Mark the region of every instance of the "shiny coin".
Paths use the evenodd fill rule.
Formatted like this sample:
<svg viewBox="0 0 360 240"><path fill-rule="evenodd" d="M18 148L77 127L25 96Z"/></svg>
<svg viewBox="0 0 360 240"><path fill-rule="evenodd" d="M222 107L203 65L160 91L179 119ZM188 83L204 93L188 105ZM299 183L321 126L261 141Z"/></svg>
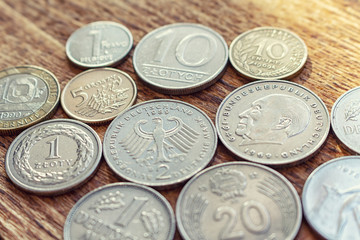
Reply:
<svg viewBox="0 0 360 240"><path fill-rule="evenodd" d="M136 84L129 75L124 72L117 69L109 68L101 68L99 69L92 69L81 73L73 78L64 88L61 98L61 103L63 108L67 115L71 117L87 123L101 123L111 120L133 104L136 98L137 92Z"/></svg>
<svg viewBox="0 0 360 240"><path fill-rule="evenodd" d="M172 100L154 100L135 105L117 117L108 128L104 137L103 149L105 159L114 172L124 179L141 184L161 188L174 186L188 179L202 169L207 166L212 159L216 149L217 144L217 140L215 128L211 121L204 112L193 106L184 102Z"/></svg>
<svg viewBox="0 0 360 240"><path fill-rule="evenodd" d="M83 183L91 177L97 168L102 154L101 142L97 133L88 126L78 121L67 119L56 119L43 122L27 129L17 136L10 146L6 154L5 161L6 172L13 183L23 190L42 195L51 195L60 194L73 189Z"/></svg>
<svg viewBox="0 0 360 240"><path fill-rule="evenodd" d="M66 53L71 62L83 68L89 68L111 66L118 64L127 56L133 45L133 38L131 32L124 26L115 22L105 21L101 21L97 22L94 22L84 26L72 33L66 44Z"/></svg>
<svg viewBox="0 0 360 240"><path fill-rule="evenodd" d="M230 93L223 101L219 107L216 117L216 125L220 139L226 147L238 157L251 161L268 165L275 165L294 164L306 160L318 151L326 139L330 128L330 121L327 109L321 99L308 89L300 85L288 81L276 80L264 80L250 83L239 88Z"/></svg>
<svg viewBox="0 0 360 240"><path fill-rule="evenodd" d="M135 50L133 58L134 69L142 80L151 87L160 92L171 94L187 94L199 91L211 85L219 79L224 72L228 58L228 47L223 37L213 30L202 25L187 23L178 23L164 26L153 31L148 34L140 41Z"/></svg>
<svg viewBox="0 0 360 240"><path fill-rule="evenodd" d="M294 33L285 29L270 27L260 27L248 31L241 34L231 43L229 52L229 59L234 68L244 77L252 79L288 79L298 74L302 69L307 59L307 48L304 42Z"/></svg>
<svg viewBox="0 0 360 240"><path fill-rule="evenodd" d="M300 199L296 191L289 181L277 172L267 167L251 163L241 162L231 162L233 163L220 164L204 170L189 181L182 190L178 198L176 206L176 215L178 230L184 239L248 239L257 240L283 239L290 240L295 238L301 224L302 214Z"/></svg>
<svg viewBox="0 0 360 240"><path fill-rule="evenodd" d="M74 206L69 213L64 226L64 240L77 239L106 239L111 240L119 239L138 240L142 239L155 240L172 240L175 232L175 219L173 211L167 200L160 194L151 188L131 183L114 183L97 189L89 193L80 199Z"/></svg>
<svg viewBox="0 0 360 240"><path fill-rule="evenodd" d="M55 112L59 103L60 93L60 87L57 79L52 73L42 68L34 66L18 66L0 71L0 133L10 134L28 127L51 117Z"/></svg>

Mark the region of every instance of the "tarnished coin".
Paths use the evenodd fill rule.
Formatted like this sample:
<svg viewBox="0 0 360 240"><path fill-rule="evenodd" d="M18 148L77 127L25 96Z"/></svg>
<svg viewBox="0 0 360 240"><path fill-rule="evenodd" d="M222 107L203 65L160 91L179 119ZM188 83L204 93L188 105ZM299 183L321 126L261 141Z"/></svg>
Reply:
<svg viewBox="0 0 360 240"><path fill-rule="evenodd" d="M322 236L326 239L339 240L349 240L360 239L360 156L348 156L332 160L323 164L313 171L305 183L302 195L303 208L305 217L310 225Z"/></svg>
<svg viewBox="0 0 360 240"><path fill-rule="evenodd" d="M233 162L214 166L203 171L191 179L182 190L178 198L176 206L176 218L179 232L184 239L198 240L223 239L240 239L263 240L278 239L291 240L295 238L301 224L302 212L300 199L295 189L287 179L277 172L267 167L256 164L243 162Z"/></svg>
<svg viewBox="0 0 360 240"><path fill-rule="evenodd" d="M307 48L303 40L294 33L285 29L270 27L260 27L244 32L234 39L230 46L229 55L230 62L237 71L244 77L252 79L288 79L298 74L302 69L307 59Z"/></svg>
<svg viewBox="0 0 360 240"><path fill-rule="evenodd" d="M32 127L27 129L17 136L10 146L5 157L5 166L6 172L13 183L23 190L42 195L51 195L60 194L73 189L83 183L91 177L97 168L102 154L101 142L99 137L95 131L85 124L78 121L67 119L53 119L38 124Z"/></svg>
<svg viewBox="0 0 360 240"><path fill-rule="evenodd" d="M330 121L328 111L321 99L308 89L300 85L288 81L276 80L264 80L250 83L239 88L230 93L223 101L219 107L216 117L216 125L220 139L227 148L237 156L243 159L268 165L288 165L298 163L309 158L318 151L328 136L330 125Z"/></svg>
<svg viewBox="0 0 360 240"><path fill-rule="evenodd" d="M207 115L199 109L187 103L179 101L165 99L163 100L154 100L141 103L134 106L113 120L105 133L103 145L103 150L105 159L110 167L118 176L129 181L154 187L162 188L174 186L188 179L202 169L207 166L212 159L217 146L217 138L215 128L213 124Z"/></svg>
<svg viewBox="0 0 360 240"><path fill-rule="evenodd" d="M58 106L60 95L60 87L57 79L52 73L42 68L34 66L18 66L0 71L0 133L10 134L28 127L53 116Z"/></svg>
<svg viewBox="0 0 360 240"><path fill-rule="evenodd" d="M141 79L148 85L158 91L169 94L187 94L199 91L211 85L221 77L225 70L228 58L228 47L223 37L213 30L202 25L187 23L178 23L161 27L147 34L138 44L135 49L133 59L134 69Z"/></svg>
<svg viewBox="0 0 360 240"><path fill-rule="evenodd" d="M74 77L65 87L62 93L61 102L63 108L67 115L71 117L87 123L102 123L111 120L133 104L136 99L137 93L136 84L130 76L124 72L113 68L100 68L98 69L91 69L81 73Z"/></svg>
<svg viewBox="0 0 360 240"><path fill-rule="evenodd" d="M74 206L68 214L64 227L64 240L77 239L99 239L116 240L114 239L135 240L145 239L152 240L172 240L175 232L175 219L173 211L169 203L161 194L150 188L140 185L129 183L114 183L97 189L89 193L80 199Z"/></svg>
<svg viewBox="0 0 360 240"><path fill-rule="evenodd" d="M133 38L129 29L119 23L107 21L97 21L84 26L73 32L67 41L66 46L66 53L70 61L79 66L85 68L113 66L120 63L127 56L133 45Z"/></svg>

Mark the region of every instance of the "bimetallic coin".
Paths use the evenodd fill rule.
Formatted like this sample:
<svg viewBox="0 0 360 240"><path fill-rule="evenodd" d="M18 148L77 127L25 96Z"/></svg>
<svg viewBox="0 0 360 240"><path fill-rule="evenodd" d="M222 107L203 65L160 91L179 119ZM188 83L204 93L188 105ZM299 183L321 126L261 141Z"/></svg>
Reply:
<svg viewBox="0 0 360 240"><path fill-rule="evenodd" d="M328 135L330 126L330 121L328 111L321 99L308 89L300 85L288 81L276 80L264 80L250 83L239 88L230 93L223 101L219 107L216 117L216 125L220 139L229 150L242 159L273 166L280 165L289 165L301 162L313 156L319 149L325 141Z"/></svg>
<svg viewBox="0 0 360 240"><path fill-rule="evenodd" d="M87 68L113 66L120 63L127 56L133 45L133 38L131 32L124 26L115 22L105 21L97 21L84 26L73 32L67 41L66 46L66 53L69 60L80 67Z"/></svg>
<svg viewBox="0 0 360 240"><path fill-rule="evenodd" d="M61 98L61 103L64 110L68 116L87 123L102 123L111 120L133 104L136 99L137 93L136 84L129 75L124 72L117 69L109 68L101 68L88 70L77 75L65 86Z"/></svg>
<svg viewBox="0 0 360 240"><path fill-rule="evenodd" d="M129 183L114 183L97 189L89 193L80 199L74 206L68 214L64 227L64 240L77 239L104 239L113 240L117 239L136 240L144 239L155 240L172 240L175 232L175 219L173 211L169 203L161 194L150 188L140 185Z"/></svg>
<svg viewBox="0 0 360 240"><path fill-rule="evenodd" d="M225 70L228 58L228 47L223 37L213 30L202 25L187 23L179 23L164 26L149 33L141 40L135 49L133 59L133 63L135 71L146 84L158 91L169 94L187 94L199 91L211 85L221 77Z"/></svg>
<svg viewBox="0 0 360 240"><path fill-rule="evenodd" d="M88 180L95 172L99 163L102 153L101 142L99 137L95 131L87 125L75 120L65 119L53 119L38 124L32 127L27 129L17 136L10 146L5 157L5 170L11 181L20 188L26 191L41 195L51 195L60 194L73 189Z"/></svg>
<svg viewBox="0 0 360 240"><path fill-rule="evenodd" d="M124 179L137 183L159 188L171 187L175 186L191 177L209 164L213 157L217 146L217 138L215 128L213 124L206 114L199 109L185 102L163 99L165 100L154 100L141 103L134 106L113 120L105 133L103 145L103 150L105 159L112 170L119 176Z"/></svg>
<svg viewBox="0 0 360 240"><path fill-rule="evenodd" d="M183 188L178 198L176 206L176 218L179 231L183 238L192 240L239 239L261 240L280 239L291 240L295 238L301 224L302 212L300 199L295 189L287 179L277 172L267 167L256 164L243 162L234 162L216 165L201 172L190 180Z"/></svg>
<svg viewBox="0 0 360 240"><path fill-rule="evenodd" d="M288 79L298 74L304 66L307 59L307 48L304 42L294 33L285 29L270 27L260 27L244 32L234 39L230 46L229 55L230 62L237 71L244 77L252 79Z"/></svg>
<svg viewBox="0 0 360 240"><path fill-rule="evenodd" d="M0 133L11 134L35 124L43 120L50 118L55 112L59 103L60 93L60 87L57 79L52 73L42 68L34 66L18 66L0 71Z"/></svg>

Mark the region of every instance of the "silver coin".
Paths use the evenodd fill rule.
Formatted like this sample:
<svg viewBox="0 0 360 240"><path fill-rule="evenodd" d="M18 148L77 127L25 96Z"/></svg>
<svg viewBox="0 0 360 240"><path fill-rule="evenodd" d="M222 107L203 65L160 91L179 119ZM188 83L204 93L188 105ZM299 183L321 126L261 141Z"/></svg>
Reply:
<svg viewBox="0 0 360 240"><path fill-rule="evenodd" d="M120 63L127 56L133 45L133 38L129 29L119 23L107 21L100 21L91 23L80 28L71 34L66 43L66 53L70 61L79 66L85 68L113 66Z"/></svg>
<svg viewBox="0 0 360 240"><path fill-rule="evenodd" d="M73 189L88 180L95 172L99 163L102 153L101 142L99 137L95 131L87 125L75 120L65 119L53 119L38 124L25 130L19 135L15 139L11 144L5 156L5 166L6 172L12 182L23 190L42 195L51 195L60 194Z"/></svg>
<svg viewBox="0 0 360 240"><path fill-rule="evenodd" d="M173 211L167 200L160 194L151 188L131 183L114 183L97 189L89 193L80 199L74 206L68 214L64 227L64 240L77 239L88 239L113 240L117 239L136 240L144 239L153 240L172 240L175 232L175 219Z"/></svg>
<svg viewBox="0 0 360 240"><path fill-rule="evenodd" d="M164 26L156 29L145 36L136 47L134 52L133 61L134 68L136 72L143 81L151 87L160 92L171 94L187 94L199 91L211 85L219 79L224 72L227 64L228 56L228 47L223 37L213 30L202 25L187 23L178 23Z"/></svg>
<svg viewBox="0 0 360 240"><path fill-rule="evenodd" d="M287 179L277 172L267 167L252 163L240 162L233 162L214 166L203 171L191 179L182 190L178 198L176 206L176 218L179 232L184 239L198 240L227 239L246 239L257 240L284 239L288 240L294 239L301 225L302 212L300 199L295 189Z"/></svg>
<svg viewBox="0 0 360 240"><path fill-rule="evenodd" d="M223 101L219 107L216 117L216 125L220 139L226 147L238 157L251 161L268 165L289 165L301 162L309 158L318 151L325 141L328 135L330 126L330 122L328 110L320 98L308 89L300 85L288 81L276 80L263 80L250 83L239 88L230 93Z"/></svg>
<svg viewBox="0 0 360 240"><path fill-rule="evenodd" d="M304 186L302 197L303 208L305 217L310 225L322 236L327 239L346 240L360 239L360 156L348 156L335 159L325 163L314 170L308 178Z"/></svg>
<svg viewBox="0 0 360 240"><path fill-rule="evenodd" d="M210 119L199 109L187 103L174 100L163 100L159 99L145 102L138 104L127 110L116 118L109 126L104 136L103 149L105 160L113 171L119 176L124 179L137 183L160 188L175 186L191 177L209 164L213 157L217 146L217 138L215 128Z"/></svg>

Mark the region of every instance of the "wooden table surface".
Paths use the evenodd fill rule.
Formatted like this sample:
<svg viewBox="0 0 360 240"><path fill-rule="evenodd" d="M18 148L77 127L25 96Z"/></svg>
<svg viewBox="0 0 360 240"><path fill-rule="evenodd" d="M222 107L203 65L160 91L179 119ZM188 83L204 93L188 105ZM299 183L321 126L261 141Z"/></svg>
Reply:
<svg viewBox="0 0 360 240"><path fill-rule="evenodd" d="M356 0L331 1L327 0L314 1L292 0L223 0L219 1L131 0L123 1L113 0L93 1L79 0L75 1L69 0L0 0L0 69L21 65L36 65L48 69L56 75L63 89L68 81L83 70L71 64L65 54L65 45L70 34L80 27L93 21L106 20L118 22L128 27L133 34L135 47L145 34L156 28L167 24L179 22L191 22L206 25L221 34L229 45L236 36L245 31L256 27L267 26L286 28L298 34L307 45L309 56L303 71L291 81L301 84L315 92L325 103L329 111L337 98L346 91L358 85L360 73L360 37L360 3ZM4 159L7 149L16 136L0 135L0 239L61 239L66 216L76 201L90 191L106 184L119 181L103 159L99 169L93 178L82 186L68 193L54 197L43 197L30 194L17 189L5 174ZM116 67L131 75L137 84L138 90L137 103L156 98L168 98L181 100L192 104L203 110L214 121L216 112L221 100L234 89L249 82L235 73L234 68L229 64L224 76L212 86L200 92L189 95L175 96L160 94L146 87L136 75L132 63L133 48L128 59ZM278 169L294 186L300 195L305 181L311 172L319 165L334 158L352 154L339 146L333 133L330 132L328 139L320 152L311 159L297 166ZM234 160L234 156L219 142L213 165ZM319 239L304 219L296 239ZM161 192L170 202L174 209L181 187ZM102 138L109 124L92 126ZM53 118L68 118L60 106ZM178 231L174 239L181 239Z"/></svg>

